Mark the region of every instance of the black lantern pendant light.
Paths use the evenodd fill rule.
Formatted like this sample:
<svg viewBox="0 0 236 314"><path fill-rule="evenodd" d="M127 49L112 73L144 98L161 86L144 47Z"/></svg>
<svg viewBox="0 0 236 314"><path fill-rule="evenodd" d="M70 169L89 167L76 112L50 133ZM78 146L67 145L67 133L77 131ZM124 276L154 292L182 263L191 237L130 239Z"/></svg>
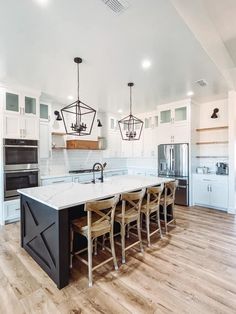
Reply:
<svg viewBox="0 0 236 314"><path fill-rule="evenodd" d="M65 128L67 134L73 135L82 136L90 135L92 130L95 117L96 113L96 110L82 102L79 97L79 64L82 63L82 59L78 57L77 56L74 60L74 61L77 65L78 91L77 89L78 95L77 100L71 104L61 109L61 113Z"/></svg>
<svg viewBox="0 0 236 314"><path fill-rule="evenodd" d="M130 114L124 118L118 121L119 126L121 135L123 140L133 141L134 140L139 140L140 138L143 126L143 121L136 117L132 114L132 88L134 85L134 83L128 83L128 85L130 88Z"/></svg>

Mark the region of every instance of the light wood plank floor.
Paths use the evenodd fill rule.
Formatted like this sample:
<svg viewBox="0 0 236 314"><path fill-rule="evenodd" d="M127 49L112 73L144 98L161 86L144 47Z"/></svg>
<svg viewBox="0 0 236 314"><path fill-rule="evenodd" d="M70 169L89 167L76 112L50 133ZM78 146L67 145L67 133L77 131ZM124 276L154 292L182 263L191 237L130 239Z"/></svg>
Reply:
<svg viewBox="0 0 236 314"><path fill-rule="evenodd" d="M153 246L145 251L144 255L138 252L138 248L130 251L127 257L127 264L121 266L117 272L113 271L111 263L94 272L94 285L91 289L87 287L87 268L76 261L72 273L72 278L69 286L59 291L54 284L40 268L19 245L19 223L1 227L0 233L0 313L18 314L23 313L133 313L236 313L236 225L234 216L221 212L198 207L188 208L176 206L177 225L171 230L169 235L162 240L157 237L152 239ZM100 250L98 258L103 258L105 253Z"/></svg>

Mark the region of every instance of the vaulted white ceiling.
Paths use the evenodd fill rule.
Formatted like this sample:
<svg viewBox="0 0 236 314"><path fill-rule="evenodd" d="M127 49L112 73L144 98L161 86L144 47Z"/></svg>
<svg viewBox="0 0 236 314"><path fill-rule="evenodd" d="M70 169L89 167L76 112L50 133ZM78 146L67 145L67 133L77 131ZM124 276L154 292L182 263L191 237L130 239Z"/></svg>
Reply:
<svg viewBox="0 0 236 314"><path fill-rule="evenodd" d="M222 72L211 57L173 4L174 0L129 0L130 6L124 13L117 15L106 7L102 0L48 0L48 5L42 6L38 5L38 0L0 0L0 81L23 85L40 90L44 94L65 104L70 102L67 98L68 94L76 96L76 69L72 59L76 56L82 57L84 61L81 66L81 99L91 105L96 104L100 110L116 111L120 109L126 110L129 101L127 83L132 80L135 84L134 95L134 103L137 111L144 111L153 110L158 104L185 98L188 91L194 91L196 100L200 101L213 99L227 95L228 84ZM235 37L235 28L225 27L225 39L221 33L220 25L216 25L221 11L220 0L206 0L206 11L217 2L216 10L209 15L228 49L232 59L236 62ZM150 59L152 66L147 70L143 70L141 66L142 59ZM205 79L208 83L207 87L201 88L194 83L200 79ZM221 24L228 17L227 13L222 19ZM224 3L233 3L233 0L225 0ZM187 0L193 3L197 0Z"/></svg>

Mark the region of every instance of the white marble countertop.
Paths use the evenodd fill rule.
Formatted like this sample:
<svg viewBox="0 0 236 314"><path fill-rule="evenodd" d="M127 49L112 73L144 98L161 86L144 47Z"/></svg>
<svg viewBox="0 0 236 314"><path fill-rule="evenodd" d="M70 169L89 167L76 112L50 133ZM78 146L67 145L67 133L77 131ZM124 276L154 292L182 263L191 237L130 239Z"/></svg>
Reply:
<svg viewBox="0 0 236 314"><path fill-rule="evenodd" d="M86 202L107 197L126 192L159 184L166 182L172 181L173 179L162 178L158 177L145 176L135 175L123 175L104 179L103 183L90 184L74 183L64 183L56 185L45 186L23 189L18 190L19 193L31 198L57 210L59 210L67 208L86 203Z"/></svg>
<svg viewBox="0 0 236 314"><path fill-rule="evenodd" d="M67 173L56 174L52 174L44 175L40 176L40 179L43 180L56 178L63 177L72 177L79 176L90 175L93 173L91 172L76 173L72 173L66 172ZM104 173L111 172L120 171L124 171L128 169L126 168L115 168L113 169L106 169L105 168Z"/></svg>

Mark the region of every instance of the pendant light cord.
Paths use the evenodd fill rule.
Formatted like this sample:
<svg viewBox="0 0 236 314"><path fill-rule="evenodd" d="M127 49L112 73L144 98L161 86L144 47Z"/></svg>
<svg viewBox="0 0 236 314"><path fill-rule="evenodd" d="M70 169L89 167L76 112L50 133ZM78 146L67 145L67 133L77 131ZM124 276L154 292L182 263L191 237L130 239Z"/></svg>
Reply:
<svg viewBox="0 0 236 314"><path fill-rule="evenodd" d="M130 86L130 115L132 115L132 86Z"/></svg>
<svg viewBox="0 0 236 314"><path fill-rule="evenodd" d="M79 101L79 78L80 78L79 75L79 63L77 63L77 85L78 83L77 88L77 95L78 97L77 97Z"/></svg>

